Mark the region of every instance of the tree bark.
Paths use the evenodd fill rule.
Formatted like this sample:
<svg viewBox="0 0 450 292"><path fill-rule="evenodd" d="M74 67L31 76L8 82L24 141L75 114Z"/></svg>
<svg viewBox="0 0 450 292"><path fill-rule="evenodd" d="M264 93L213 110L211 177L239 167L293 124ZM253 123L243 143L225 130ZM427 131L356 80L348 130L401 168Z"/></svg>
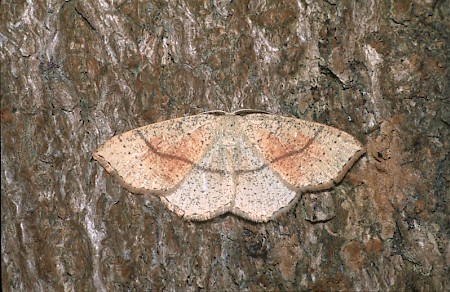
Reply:
<svg viewBox="0 0 450 292"><path fill-rule="evenodd" d="M449 64L450 6L448 1L233 1L15 1L1 1L0 41L1 45L1 155L2 291L119 290L305 290L444 291L450 289L449 151L450 147ZM367 151L338 185L325 192L306 194L287 213L268 223L254 223L229 214L203 222L186 222L165 208L157 197L137 195L127 192L91 158L93 150L113 135L150 123L216 109L230 111L243 108L253 108L328 124L350 133L365 144Z"/></svg>

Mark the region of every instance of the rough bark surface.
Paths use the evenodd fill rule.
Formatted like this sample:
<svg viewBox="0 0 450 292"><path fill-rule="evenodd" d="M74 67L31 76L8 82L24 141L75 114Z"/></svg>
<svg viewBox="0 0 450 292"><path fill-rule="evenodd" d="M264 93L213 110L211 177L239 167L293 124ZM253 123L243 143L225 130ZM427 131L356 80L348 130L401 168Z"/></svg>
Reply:
<svg viewBox="0 0 450 292"><path fill-rule="evenodd" d="M449 151L450 147L449 64L450 1L391 0L385 1L116 1L18 1L6 0L0 2L1 122L1 215L2 291L183 290L388 290L450 291L450 236ZM241 108L254 108L329 124L351 133L366 145L367 151L339 185L325 192L305 194L297 205L274 221L263 224L253 223L227 214L205 222L185 222L165 208L156 197L129 194L91 158L92 151L112 135L149 123L215 109L234 110Z"/></svg>

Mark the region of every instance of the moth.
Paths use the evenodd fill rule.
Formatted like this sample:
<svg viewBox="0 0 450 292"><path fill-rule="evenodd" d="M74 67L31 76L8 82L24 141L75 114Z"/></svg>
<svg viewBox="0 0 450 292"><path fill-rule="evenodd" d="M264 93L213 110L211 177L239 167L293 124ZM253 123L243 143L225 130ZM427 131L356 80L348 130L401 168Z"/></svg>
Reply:
<svg viewBox="0 0 450 292"><path fill-rule="evenodd" d="M113 174L122 186L133 193L157 195L169 210L188 220L207 220L225 213L229 212L256 222L265 222L272 219L295 203L301 192L322 190L327 189L339 182L354 163L365 151L361 143L349 134L330 126L294 118L279 116L256 110L240 110L232 113L215 111L159 122L138 128L113 137L100 146L93 154L93 158L99 162L109 173Z"/></svg>

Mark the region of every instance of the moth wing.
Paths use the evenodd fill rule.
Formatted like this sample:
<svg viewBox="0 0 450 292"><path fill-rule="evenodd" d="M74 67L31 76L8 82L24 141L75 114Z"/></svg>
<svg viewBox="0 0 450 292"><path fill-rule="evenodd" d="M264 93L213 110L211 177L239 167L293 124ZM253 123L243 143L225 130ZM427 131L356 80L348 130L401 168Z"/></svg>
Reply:
<svg viewBox="0 0 450 292"><path fill-rule="evenodd" d="M236 144L236 156L234 160L235 166L235 177L236 185L234 203L232 210L233 213L256 222L266 222L288 208L295 200L298 196L296 191L289 189L276 173L267 164L249 140L243 137Z"/></svg>
<svg viewBox="0 0 450 292"><path fill-rule="evenodd" d="M228 148L224 147L222 137L218 137L212 144L200 161L194 166L192 170L180 184L178 188L169 194L160 197L161 201L172 211L178 215L188 220L206 220L230 211L233 200L235 188L234 178L232 174L233 164Z"/></svg>
<svg viewBox="0 0 450 292"><path fill-rule="evenodd" d="M115 136L108 140L93 153L93 158L99 162L108 172L116 176L122 185L130 191L136 193L162 193L172 190L183 180L205 153L214 139L216 117L209 115L197 115L193 116L169 120L141 127Z"/></svg>
<svg viewBox="0 0 450 292"><path fill-rule="evenodd" d="M361 143L348 133L326 125L299 119L263 114L251 114L243 117L242 130L270 167L292 188L298 190L317 190L326 189L340 181L351 166L365 151Z"/></svg>

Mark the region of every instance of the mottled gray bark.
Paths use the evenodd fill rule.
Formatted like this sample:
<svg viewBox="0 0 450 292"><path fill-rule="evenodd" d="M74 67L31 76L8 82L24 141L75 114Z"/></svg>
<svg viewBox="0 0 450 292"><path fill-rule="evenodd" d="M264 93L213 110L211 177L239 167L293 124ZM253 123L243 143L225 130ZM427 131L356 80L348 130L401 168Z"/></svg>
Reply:
<svg viewBox="0 0 450 292"><path fill-rule="evenodd" d="M2 291L103 290L340 290L450 290L449 152L450 147L449 66L450 5L448 1L204 1L5 1L1 2L0 42L1 46L1 153ZM291 210L274 221L263 224L253 223L227 214L205 222L186 222L164 208L156 197L129 194L91 158L92 151L112 135L149 123L214 109L235 110L241 108L254 108L329 124L351 133L366 145L367 151L339 185L324 193L307 194Z"/></svg>

